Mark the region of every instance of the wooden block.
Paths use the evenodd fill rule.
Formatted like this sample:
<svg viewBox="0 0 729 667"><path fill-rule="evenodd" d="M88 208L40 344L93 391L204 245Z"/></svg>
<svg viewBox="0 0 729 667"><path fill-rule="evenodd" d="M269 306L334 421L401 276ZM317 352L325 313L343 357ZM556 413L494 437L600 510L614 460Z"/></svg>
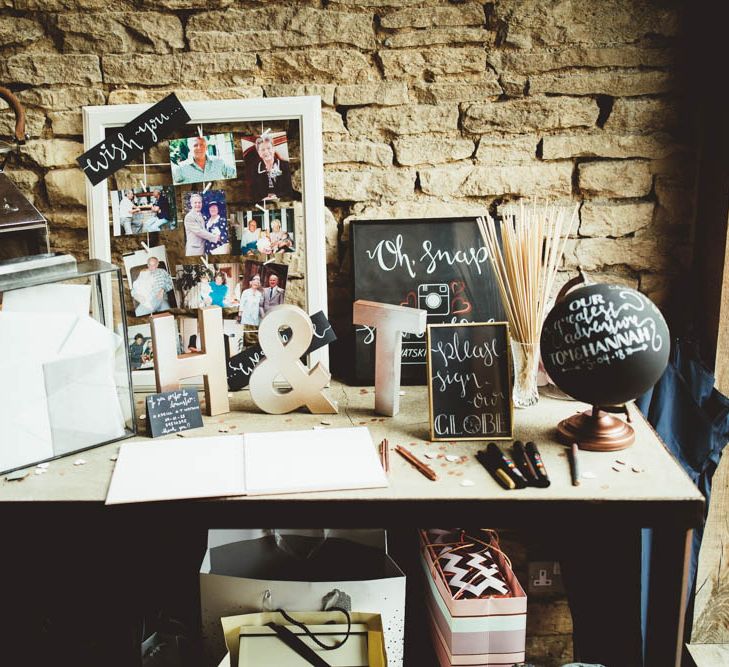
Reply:
<svg viewBox="0 0 729 667"><path fill-rule="evenodd" d="M399 396L401 372L402 333L421 335L425 332L427 311L408 307L361 300L354 302L353 323L376 328L375 413L394 417L399 411Z"/></svg>
<svg viewBox="0 0 729 667"><path fill-rule="evenodd" d="M157 392L173 391L180 388L180 381L186 378L202 375L204 379L204 390L207 416L213 416L230 412L229 406L224 344L222 309L216 305L198 310L198 328L203 352L177 354L177 333L175 327L175 318L169 313L156 314L150 318L154 356L154 367Z"/></svg>

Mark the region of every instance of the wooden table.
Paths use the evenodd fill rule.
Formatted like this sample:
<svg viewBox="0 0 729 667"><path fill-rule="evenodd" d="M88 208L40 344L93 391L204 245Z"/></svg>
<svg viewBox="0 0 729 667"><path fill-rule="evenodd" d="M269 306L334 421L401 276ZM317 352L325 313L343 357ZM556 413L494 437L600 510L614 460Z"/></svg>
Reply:
<svg viewBox="0 0 729 667"><path fill-rule="evenodd" d="M488 515L487 525L503 527L542 525L558 522L579 531L581 526L600 526L607 531L650 526L654 531L653 542L663 555L652 573L647 662L650 667L679 665L682 642L686 560L691 531L703 514L703 498L638 412L630 406L637 442L629 449L616 454L581 452L582 473L593 473L576 487L571 486L566 450L553 439L556 422L587 406L543 397L535 407L515 411L515 438L538 443L552 483L549 488L505 491L492 480L471 455L458 463L439 458L432 461L441 479L431 483L393 452L389 488L248 498L232 498L107 507L103 503L113 468L118 442L50 463L47 474L30 476L19 482L0 481L0 512L17 525L57 525L72 518L89 526L111 521L133 525L141 521L187 526L232 527L288 526L383 527L451 526L457 516L459 525L482 525ZM299 413L277 417L255 413L247 391L232 395L231 414L206 419L204 428L185 433L185 437L218 435L223 427L234 433L361 425L369 427L375 444L386 436L392 445L405 444L421 458L426 453L472 455L483 443L428 443L427 393L424 387L404 387L400 415L390 419L373 415L374 396L371 388L348 387L335 382L330 390L341 406L339 415L323 417ZM137 413L143 413L142 396L138 396ZM73 465L79 457L87 462L83 465ZM616 458L626 461L624 466L615 463Z"/></svg>

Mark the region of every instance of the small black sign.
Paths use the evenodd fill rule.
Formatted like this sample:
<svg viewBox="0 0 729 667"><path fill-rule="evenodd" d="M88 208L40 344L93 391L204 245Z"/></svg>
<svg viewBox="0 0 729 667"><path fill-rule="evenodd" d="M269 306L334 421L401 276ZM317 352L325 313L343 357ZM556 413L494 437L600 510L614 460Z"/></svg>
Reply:
<svg viewBox="0 0 729 667"><path fill-rule="evenodd" d="M513 428L510 342L507 323L430 324L427 328L427 357L431 440L484 440L511 439Z"/></svg>
<svg viewBox="0 0 729 667"><path fill-rule="evenodd" d="M203 427L203 423L197 391L186 389L180 389L172 391L154 394L147 396L146 400L148 429L153 438L195 428Z"/></svg>
<svg viewBox="0 0 729 667"><path fill-rule="evenodd" d="M265 356L260 346L256 344L229 359L227 365L227 377L229 389L234 392L240 390L248 385L251 374L256 366ZM314 330L314 335L306 354L308 354L337 340L333 328L323 312L319 311L310 317ZM284 330L281 337L286 341L288 332Z"/></svg>
<svg viewBox="0 0 729 667"><path fill-rule="evenodd" d="M144 151L152 147L188 122L190 117L175 94L173 92L123 127L111 129L104 140L81 155L76 161L94 186L110 176Z"/></svg>

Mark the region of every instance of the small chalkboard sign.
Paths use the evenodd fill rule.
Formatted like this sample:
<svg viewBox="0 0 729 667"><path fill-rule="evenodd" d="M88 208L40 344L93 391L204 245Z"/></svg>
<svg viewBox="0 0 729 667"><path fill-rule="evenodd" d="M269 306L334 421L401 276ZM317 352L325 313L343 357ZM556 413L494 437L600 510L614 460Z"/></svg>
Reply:
<svg viewBox="0 0 729 667"><path fill-rule="evenodd" d="M512 437L513 425L510 340L507 323L487 323L437 324L427 326L427 356L430 420L430 437L432 441L453 440L489 440L508 439Z"/></svg>
<svg viewBox="0 0 729 667"><path fill-rule="evenodd" d="M190 117L175 94L171 93L123 127L110 130L105 140L94 146L77 158L77 162L92 184L96 185L113 174L132 160L187 123Z"/></svg>
<svg viewBox="0 0 729 667"><path fill-rule="evenodd" d="M203 427L203 423L197 391L182 388L178 390L147 395L146 404L147 421L150 434L153 438L195 428Z"/></svg>

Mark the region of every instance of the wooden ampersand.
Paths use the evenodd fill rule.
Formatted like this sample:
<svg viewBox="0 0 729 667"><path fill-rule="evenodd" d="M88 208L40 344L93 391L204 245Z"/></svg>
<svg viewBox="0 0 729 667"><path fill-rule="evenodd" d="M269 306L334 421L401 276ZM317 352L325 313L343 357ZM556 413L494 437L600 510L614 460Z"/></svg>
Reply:
<svg viewBox="0 0 729 667"><path fill-rule="evenodd" d="M419 309L363 300L359 300L354 302L353 323L376 328L375 413L394 417L399 411L399 394L401 373L402 333L421 335L425 332L427 311Z"/></svg>
<svg viewBox="0 0 729 667"><path fill-rule="evenodd" d="M252 400L263 411L272 414L281 414L290 412L304 405L314 414L337 414L337 406L323 390L330 380L330 373L319 363L310 371L301 363L300 358L308 350L314 331L310 318L301 308L291 305L282 305L271 309L261 323L259 329L259 343L266 357L255 368L250 379L250 389ZM280 391L273 385L277 377L283 377L292 387L287 391ZM278 331L287 326L291 331L288 342L284 343Z"/></svg>
<svg viewBox="0 0 729 667"><path fill-rule="evenodd" d="M154 367L157 392L173 391L180 388L180 379L202 375L204 379L206 414L212 416L229 412L229 406L223 328L222 309L216 305L198 310L198 329L203 352L186 353L178 356L177 333L175 327L175 318L169 313L154 315L150 318L154 356Z"/></svg>

